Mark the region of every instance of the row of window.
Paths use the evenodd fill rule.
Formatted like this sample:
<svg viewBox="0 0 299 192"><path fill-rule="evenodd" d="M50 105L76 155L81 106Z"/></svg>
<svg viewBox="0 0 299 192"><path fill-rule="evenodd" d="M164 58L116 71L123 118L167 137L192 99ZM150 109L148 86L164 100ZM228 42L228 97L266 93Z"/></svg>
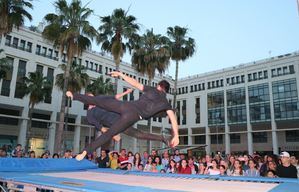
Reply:
<svg viewBox="0 0 299 192"><path fill-rule="evenodd" d="M18 37L13 37L10 35L6 35L5 44L7 46L8 46L18 49L29 52L31 53L32 51L32 42L26 41L22 39L16 38Z"/></svg>
<svg viewBox="0 0 299 192"><path fill-rule="evenodd" d="M268 136L267 132L254 132L253 134L252 132L253 142L254 143L267 143L268 141ZM285 141L288 142L299 142L299 130L294 130L290 131L285 131ZM223 144L224 142L224 136L221 134L217 135L211 135L211 144ZM240 144L241 142L241 134L235 134L230 134L230 143L233 144ZM204 135L200 135L198 136L194 136L194 144L206 144L206 140L205 142L206 136Z"/></svg>
<svg viewBox="0 0 299 192"><path fill-rule="evenodd" d="M288 66L280 67L279 68L271 69L272 78L273 77L281 76L283 75L294 74L295 72L293 64ZM248 82L260 80L269 78L268 77L268 71L266 70L262 70L264 71L260 71L247 74L248 80ZM237 76L226 78L226 85L234 85L238 84L245 83L245 75L241 75ZM207 82L207 89L211 89L216 88L223 87L224 85L223 79L219 79L221 80L218 80ZM205 90L205 83L200 83L202 84L194 85L190 85L190 92L194 92L198 91ZM188 87L181 87L183 88L178 88L178 94L184 94L188 93Z"/></svg>

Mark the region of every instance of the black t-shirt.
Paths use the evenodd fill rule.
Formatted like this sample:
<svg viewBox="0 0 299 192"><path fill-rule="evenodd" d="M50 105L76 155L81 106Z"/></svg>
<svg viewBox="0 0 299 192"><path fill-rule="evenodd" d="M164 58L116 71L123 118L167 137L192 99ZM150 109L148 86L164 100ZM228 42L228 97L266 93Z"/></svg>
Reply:
<svg viewBox="0 0 299 192"><path fill-rule="evenodd" d="M101 168L107 168L108 166L109 161L109 157L107 156L103 159L100 158L102 157L98 157L97 159L98 167Z"/></svg>
<svg viewBox="0 0 299 192"><path fill-rule="evenodd" d="M277 175L278 177L289 178L297 178L297 170L295 166L291 165L287 167L283 166L284 165L279 165L277 168Z"/></svg>
<svg viewBox="0 0 299 192"><path fill-rule="evenodd" d="M144 86L143 94L142 94L138 100L132 102L133 104L136 108L140 116L146 119L162 111L171 110L171 106L168 101L166 97L166 93L158 90L157 89L156 87Z"/></svg>

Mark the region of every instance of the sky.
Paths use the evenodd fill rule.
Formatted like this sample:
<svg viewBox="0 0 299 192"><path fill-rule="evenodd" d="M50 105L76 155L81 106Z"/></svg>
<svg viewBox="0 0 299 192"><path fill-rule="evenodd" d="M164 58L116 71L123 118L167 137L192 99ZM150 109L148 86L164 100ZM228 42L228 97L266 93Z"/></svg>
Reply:
<svg viewBox="0 0 299 192"><path fill-rule="evenodd" d="M196 53L189 59L179 64L179 78L186 77L251 62L258 60L289 53L299 50L299 17L296 0L149 0L110 0L106 1L100 0L82 0L83 5L89 2L88 7L94 10L94 15L89 20L96 29L100 26L99 16L106 16L111 15L114 9L121 8L125 10L129 10L128 14L135 16L138 22L141 26L140 34L144 34L145 30L153 28L154 32L165 35L168 27L181 26L189 29L187 36L195 39L196 45ZM53 5L54 0L33 0L34 10L30 11L33 18L32 22L26 22L26 26L37 25L47 13L54 13L55 9ZM175 70L175 63L172 61L170 66L166 73L174 78ZM100 52L100 47L94 44L92 49ZM126 62L130 62L130 56L126 55L123 59Z"/></svg>

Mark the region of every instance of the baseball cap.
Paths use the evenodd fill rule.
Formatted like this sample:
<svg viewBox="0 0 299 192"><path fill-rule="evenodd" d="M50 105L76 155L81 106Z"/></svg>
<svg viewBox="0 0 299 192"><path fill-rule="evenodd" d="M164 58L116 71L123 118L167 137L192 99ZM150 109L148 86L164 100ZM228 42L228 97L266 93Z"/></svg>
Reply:
<svg viewBox="0 0 299 192"><path fill-rule="evenodd" d="M285 151L280 153L280 157L290 157L290 154L287 152Z"/></svg>

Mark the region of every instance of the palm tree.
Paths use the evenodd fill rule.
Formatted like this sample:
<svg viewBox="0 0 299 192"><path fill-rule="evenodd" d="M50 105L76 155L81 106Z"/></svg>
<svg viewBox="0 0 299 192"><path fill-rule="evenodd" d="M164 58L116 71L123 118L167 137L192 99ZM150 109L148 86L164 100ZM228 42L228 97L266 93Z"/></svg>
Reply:
<svg viewBox="0 0 299 192"><path fill-rule="evenodd" d="M12 69L12 66L9 65L7 61L6 57L2 57L4 58L0 58L0 80L4 78L6 78L7 73ZM0 49L0 55L1 53L2 51L3 53L3 49Z"/></svg>
<svg viewBox="0 0 299 192"><path fill-rule="evenodd" d="M100 44L101 42L101 48L102 50L112 54L115 62L117 71L119 70L119 66L124 53L128 50L131 51L131 47L129 41L136 33L139 29L139 25L136 22L136 18L131 15L127 15L128 13L122 9L115 9L111 16L105 16L100 18L101 22L103 23L98 29L100 33L96 41ZM115 92L117 91L118 83L118 79L115 79Z"/></svg>
<svg viewBox="0 0 299 192"><path fill-rule="evenodd" d="M87 73L86 74L86 69L84 66L80 65L79 65L74 61L71 66L69 73L69 77L67 90L69 90L72 92L80 92L82 88L86 87L89 83L89 77ZM64 76L67 66L68 65L62 64L58 66L65 72L56 75L56 79L55 84L60 90L63 90L64 83L65 81Z"/></svg>
<svg viewBox="0 0 299 192"><path fill-rule="evenodd" d="M59 125L58 129L56 132L56 140L54 148L54 152L60 152L62 145L62 137L64 121L65 111L65 94L68 87L68 83L70 72L70 68L73 61L74 56L79 56L86 49L91 47L91 41L97 34L96 30L91 26L87 20L89 16L94 12L85 6L82 7L81 1L77 0L73 0L68 6L67 0L58 0L53 4L55 5L57 14L51 13L46 15L45 19L48 24L42 33L43 37L53 42L55 47L59 47L61 55L65 52L67 59L67 64L64 73L64 82L62 92L61 108L60 112Z"/></svg>
<svg viewBox="0 0 299 192"><path fill-rule="evenodd" d="M32 18L32 17L29 12L26 11L26 8L32 9L33 7L31 3L29 2L33 0L26 1L24 0L0 0L0 37L9 33L12 31L13 27L16 27L17 29L24 24L25 18L29 19L31 22Z"/></svg>
<svg viewBox="0 0 299 192"><path fill-rule="evenodd" d="M114 91L113 85L110 78L107 78L104 80L103 76L101 76L87 86L87 90L95 95L100 95L98 94L107 95L111 95L115 92Z"/></svg>
<svg viewBox="0 0 299 192"><path fill-rule="evenodd" d="M175 79L174 90L173 108L177 107L176 106L176 102L177 90L176 92L177 86L178 75L179 65L179 61L184 61L189 58L192 57L195 52L195 41L193 38L187 37L188 28L182 28L184 27L175 26L174 28L172 27L168 27L167 32L167 34L170 40L169 45L171 52L171 59L175 61L176 63Z"/></svg>
<svg viewBox="0 0 299 192"><path fill-rule="evenodd" d="M48 77L43 77L43 74L39 72L31 72L33 73L29 73L29 77L24 77L24 85L20 86L23 90L24 96L29 95L29 110L28 114L29 120L27 123L28 130L27 131L27 146L28 148L29 141L29 137L31 133L32 113L35 106L37 104L43 101L48 97L50 96L52 88L52 82L51 82L46 78Z"/></svg>
<svg viewBox="0 0 299 192"><path fill-rule="evenodd" d="M170 53L168 48L165 43L167 42L167 38L162 36L158 34L154 34L153 30L147 30L146 33L137 40L132 54L132 64L136 71L144 75L147 75L149 79L148 84L151 86L152 79L154 78L156 70L161 74L165 72L169 65ZM152 132L151 119L148 120L148 125L150 132ZM150 141L148 141L148 151L150 151Z"/></svg>
<svg viewBox="0 0 299 192"><path fill-rule="evenodd" d="M77 64L74 60L70 69L68 85L67 90L69 90L72 92L80 92L82 88L86 87L89 83L89 77L87 73L85 72L86 70L84 66L80 65ZM67 66L64 64L59 65L59 67L65 72L56 75L56 80L55 85L61 90L63 90L63 88L65 81L64 76ZM65 119L65 128L67 131L68 123L68 118L70 102L70 98L67 98L67 107Z"/></svg>

